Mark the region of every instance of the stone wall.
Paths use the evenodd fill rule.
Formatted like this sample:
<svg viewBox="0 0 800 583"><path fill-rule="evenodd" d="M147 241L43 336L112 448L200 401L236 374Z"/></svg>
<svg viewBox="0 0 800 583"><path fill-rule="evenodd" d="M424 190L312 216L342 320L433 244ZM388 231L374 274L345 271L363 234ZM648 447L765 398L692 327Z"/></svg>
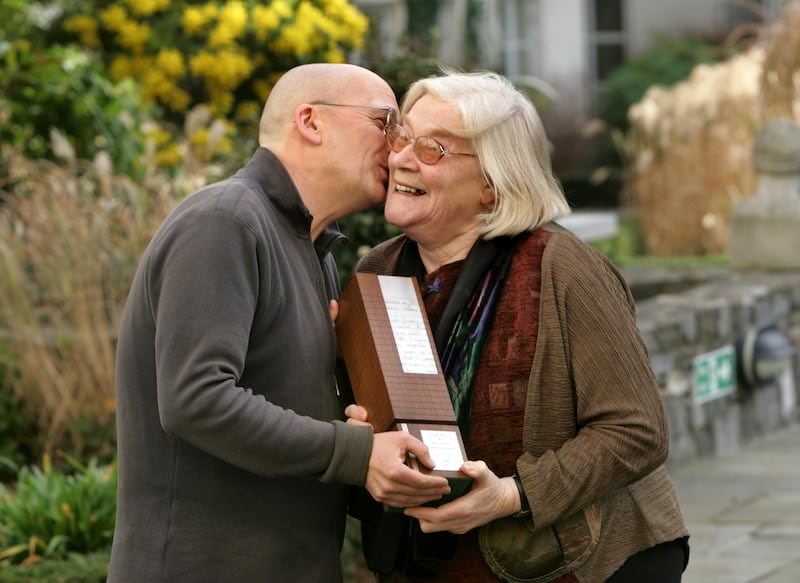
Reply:
<svg viewBox="0 0 800 583"><path fill-rule="evenodd" d="M668 465L675 467L699 457L733 454L744 443L756 436L775 430L798 417L798 391L795 379L800 377L800 360L795 354L791 364L779 378L763 386L751 388L738 377L734 393L700 404L693 395L692 359L727 345L735 345L738 338L752 328L774 325L784 332L796 348L800 348L800 271L740 272L723 269L715 269L705 272L687 272L682 275L674 271L632 270L623 271L637 299L637 317L641 333L650 353L654 372L662 390L670 427L671 450ZM658 281L665 282L662 292L657 289ZM641 292L646 289L649 297L642 298Z"/></svg>

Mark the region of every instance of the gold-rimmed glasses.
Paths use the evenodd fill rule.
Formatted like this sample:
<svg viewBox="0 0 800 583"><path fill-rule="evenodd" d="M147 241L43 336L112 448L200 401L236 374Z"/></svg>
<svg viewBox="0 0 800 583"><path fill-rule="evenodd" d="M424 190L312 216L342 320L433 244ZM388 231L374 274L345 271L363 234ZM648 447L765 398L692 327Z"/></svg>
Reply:
<svg viewBox="0 0 800 583"><path fill-rule="evenodd" d="M395 123L386 127L385 133L388 144L392 151L399 153L408 145L412 145L414 153L419 160L425 164L430 165L435 165L444 155L455 155L476 157L476 154L450 151L444 148L444 146L431 136L424 136L412 137L410 133L401 125Z"/></svg>
<svg viewBox="0 0 800 583"><path fill-rule="evenodd" d="M372 118L382 122L384 135L387 135L388 128L396 124L397 113L392 107L385 107L350 104L343 104L327 102L314 102L313 105L320 105L336 107L343 107L358 108L382 111L384 112L384 116L380 118Z"/></svg>

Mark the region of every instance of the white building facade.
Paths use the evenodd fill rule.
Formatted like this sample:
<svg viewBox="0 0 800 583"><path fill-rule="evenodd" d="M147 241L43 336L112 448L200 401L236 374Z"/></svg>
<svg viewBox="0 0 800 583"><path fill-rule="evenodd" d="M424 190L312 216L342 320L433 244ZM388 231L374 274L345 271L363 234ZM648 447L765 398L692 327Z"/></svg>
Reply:
<svg viewBox="0 0 800 583"><path fill-rule="evenodd" d="M765 0L751 2L749 10L735 0L440 0L438 12L438 59L445 64L458 67L466 64L467 29L472 26L478 41L477 54L481 66L499 71L513 79L536 78L550 85L558 93L556 112L573 119L587 113L591 98L608 74L626 60L650 48L655 31L672 36L693 33L724 35L743 21L778 15L784 0ZM378 25L383 55L389 56L403 52L408 19L406 0L351 0Z"/></svg>

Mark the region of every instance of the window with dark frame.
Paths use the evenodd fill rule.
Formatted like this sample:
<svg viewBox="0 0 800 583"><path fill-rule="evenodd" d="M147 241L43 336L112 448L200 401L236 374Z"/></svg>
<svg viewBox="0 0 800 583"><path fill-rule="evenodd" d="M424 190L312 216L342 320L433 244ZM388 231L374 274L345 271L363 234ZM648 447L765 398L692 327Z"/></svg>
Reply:
<svg viewBox="0 0 800 583"><path fill-rule="evenodd" d="M537 42L537 33L539 25L539 0L503 0L501 5L505 39L503 46L505 73L512 77L522 75L538 75L540 67L538 60L541 53L538 49Z"/></svg>
<svg viewBox="0 0 800 583"><path fill-rule="evenodd" d="M592 0L590 14L589 43L591 54L593 88L596 90L600 88L611 72L623 64L626 57L626 30L624 13L625 9L624 0Z"/></svg>

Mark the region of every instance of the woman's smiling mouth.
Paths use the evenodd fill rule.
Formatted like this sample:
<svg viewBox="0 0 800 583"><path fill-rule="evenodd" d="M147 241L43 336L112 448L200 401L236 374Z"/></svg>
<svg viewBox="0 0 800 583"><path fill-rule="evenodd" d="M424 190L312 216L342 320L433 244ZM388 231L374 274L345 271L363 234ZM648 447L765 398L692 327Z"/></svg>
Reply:
<svg viewBox="0 0 800 583"><path fill-rule="evenodd" d="M417 195L423 195L428 193L424 190L418 189L404 185L396 184L394 189L399 192Z"/></svg>

